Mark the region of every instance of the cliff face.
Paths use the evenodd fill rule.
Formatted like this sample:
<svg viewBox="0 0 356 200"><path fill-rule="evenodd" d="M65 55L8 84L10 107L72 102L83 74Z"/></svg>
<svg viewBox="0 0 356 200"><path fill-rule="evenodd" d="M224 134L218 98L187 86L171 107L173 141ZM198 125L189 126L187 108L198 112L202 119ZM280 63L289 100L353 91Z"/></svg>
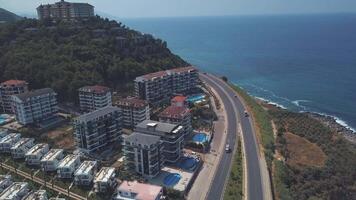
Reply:
<svg viewBox="0 0 356 200"><path fill-rule="evenodd" d="M13 22L21 19L21 17L13 13L2 8L0 8L0 22Z"/></svg>
<svg viewBox="0 0 356 200"><path fill-rule="evenodd" d="M128 28L120 23L98 17L94 17L88 20L72 22L64 21L40 21L33 19L26 19L3 25L0 29L0 72L0 81L14 78L26 80L30 83L31 88L51 87L57 91L61 100L72 100L76 95L76 90L84 85L103 84L114 88L130 82L137 76L151 72L189 65L183 60L171 52L164 41Z"/></svg>

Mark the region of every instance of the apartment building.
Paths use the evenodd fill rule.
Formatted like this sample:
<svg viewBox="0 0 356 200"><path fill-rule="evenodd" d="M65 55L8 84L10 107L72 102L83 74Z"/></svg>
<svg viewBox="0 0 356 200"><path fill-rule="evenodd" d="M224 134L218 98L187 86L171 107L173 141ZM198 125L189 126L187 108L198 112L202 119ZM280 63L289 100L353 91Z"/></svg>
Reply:
<svg viewBox="0 0 356 200"><path fill-rule="evenodd" d="M152 185L150 184L140 183L136 181L129 182L127 181L123 181L117 189L117 195L113 197L116 200L161 200L163 196L163 188L160 186Z"/></svg>
<svg viewBox="0 0 356 200"><path fill-rule="evenodd" d="M92 152L101 148L111 143L118 142L120 138L122 130L121 123L121 113L118 107L109 106L98 110L82 115L75 119L73 124L74 134L75 140L77 147L88 152Z"/></svg>
<svg viewBox="0 0 356 200"><path fill-rule="evenodd" d="M39 190L37 191L32 191L26 195L25 196L22 200L48 200L47 195L47 194L46 190Z"/></svg>
<svg viewBox="0 0 356 200"><path fill-rule="evenodd" d="M9 130L0 128L0 139L4 138L7 134L8 136L8 131Z"/></svg>
<svg viewBox="0 0 356 200"><path fill-rule="evenodd" d="M12 180L12 179L11 175L0 175L0 193L1 193L8 187L13 183Z"/></svg>
<svg viewBox="0 0 356 200"><path fill-rule="evenodd" d="M149 120L150 118L150 110L148 102L144 100L136 98L129 97L127 98L118 98L114 105L120 109L122 114L122 123L124 127L128 127L131 128L135 126L145 120Z"/></svg>
<svg viewBox="0 0 356 200"><path fill-rule="evenodd" d="M67 155L59 164L57 170L57 174L59 178L68 179L74 178L73 177L75 171L80 165L81 164L80 157L79 155L75 155L71 154L72 155Z"/></svg>
<svg viewBox="0 0 356 200"><path fill-rule="evenodd" d="M94 182L94 191L98 193L103 193L111 190L115 188L117 184L116 177L115 179L116 174L115 172L115 168L109 167L102 167L99 172L95 175Z"/></svg>
<svg viewBox="0 0 356 200"><path fill-rule="evenodd" d="M10 153L11 151L11 147L15 144L20 140L21 136L19 133L9 133L4 137L0 139L0 152Z"/></svg>
<svg viewBox="0 0 356 200"><path fill-rule="evenodd" d="M125 164L127 169L135 169L136 172L141 175L148 178L152 178L158 175L164 163L163 148L162 142L159 136L144 134L135 132L130 135L124 138L124 149L123 149L125 157Z"/></svg>
<svg viewBox="0 0 356 200"><path fill-rule="evenodd" d="M4 112L5 113L13 113L13 109L11 97L13 95L19 94L23 93L28 92L28 84L26 81L20 80L9 80L0 84L0 111Z"/></svg>
<svg viewBox="0 0 356 200"><path fill-rule="evenodd" d="M81 112L85 113L100 109L108 106L112 106L112 95L110 89L110 88L102 86L96 85L92 86L87 86L83 87L78 90L79 94L79 100Z"/></svg>
<svg viewBox="0 0 356 200"><path fill-rule="evenodd" d="M16 182L14 183L13 183L3 191L0 195L0 199L3 200L20 200L26 195L29 193L28 183L24 182Z"/></svg>
<svg viewBox="0 0 356 200"><path fill-rule="evenodd" d="M147 74L142 76L136 77L135 82L135 93L136 97L146 100L152 104L156 104L168 100L173 94L180 93L184 93L196 88L199 81L198 72L194 67L182 67L184 68L179 68Z"/></svg>
<svg viewBox="0 0 356 200"><path fill-rule="evenodd" d="M53 4L51 4L41 5L37 7L37 10L38 18L41 19L51 18L56 19L70 20L74 19L87 18L94 16L94 7L91 5L87 3L75 3L67 2L63 0L60 1Z"/></svg>
<svg viewBox="0 0 356 200"><path fill-rule="evenodd" d="M95 174L97 170L97 161L84 161L75 172L74 175L74 183L77 185L82 185L87 186L91 184L93 182Z"/></svg>
<svg viewBox="0 0 356 200"><path fill-rule="evenodd" d="M33 123L37 123L55 118L58 112L58 106L56 96L58 95L50 88L44 88L12 96L12 100L17 121L23 125L27 125Z"/></svg>
<svg viewBox="0 0 356 200"><path fill-rule="evenodd" d="M14 159L17 159L24 158L26 153L34 146L34 138L21 138L20 140L11 147L11 154Z"/></svg>
<svg viewBox="0 0 356 200"><path fill-rule="evenodd" d="M44 155L41 160L41 167L43 171L47 172L51 172L56 171L58 166L60 162L63 158L64 156L63 151L64 153L63 149L52 149L48 151L47 154Z"/></svg>
<svg viewBox="0 0 356 200"><path fill-rule="evenodd" d="M32 147L25 155L26 164L30 165L39 166L40 166L42 157L46 154L48 153L49 149L49 145L45 143L39 143Z"/></svg>
<svg viewBox="0 0 356 200"><path fill-rule="evenodd" d="M184 130L183 126L179 125L166 123L155 121L150 120L146 120L136 126L135 131L136 132L144 134L159 136L161 141L162 141L163 146L163 150L164 162L170 163L174 163L178 161L182 154L183 145L184 137Z"/></svg>
<svg viewBox="0 0 356 200"><path fill-rule="evenodd" d="M183 133L186 138L188 136L193 132L191 114L190 109L184 106L180 106L172 105L170 106L169 106L160 113L159 113L158 117L160 122L175 124L183 126L184 130Z"/></svg>

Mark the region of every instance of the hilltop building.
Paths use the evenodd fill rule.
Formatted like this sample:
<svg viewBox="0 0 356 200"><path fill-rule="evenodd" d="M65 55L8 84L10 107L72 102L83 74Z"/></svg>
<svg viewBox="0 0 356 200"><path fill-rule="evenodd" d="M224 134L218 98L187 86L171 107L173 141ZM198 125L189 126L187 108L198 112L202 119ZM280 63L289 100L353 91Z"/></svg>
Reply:
<svg viewBox="0 0 356 200"><path fill-rule="evenodd" d="M94 191L98 193L103 193L111 190L115 188L117 184L116 177L115 179L116 174L115 172L115 168L109 167L102 167L98 173L96 175L94 179Z"/></svg>
<svg viewBox="0 0 356 200"><path fill-rule="evenodd" d="M121 114L119 109L115 107L109 106L80 116L74 120L74 134L75 140L77 147L89 152L92 152L107 145L107 144L119 141L122 130L121 123Z"/></svg>
<svg viewBox="0 0 356 200"><path fill-rule="evenodd" d="M136 181L131 182L125 181L123 181L117 189L117 196L114 197L115 200L160 200L163 196L163 188L160 186L153 185L149 184L140 183Z"/></svg>
<svg viewBox="0 0 356 200"><path fill-rule="evenodd" d="M19 94L28 92L28 84L26 81L20 80L9 80L0 84L0 112L2 109L2 112L7 113L14 113L13 108L11 96Z"/></svg>
<svg viewBox="0 0 356 200"><path fill-rule="evenodd" d="M82 185L87 186L91 184L93 182L94 178L97 168L97 161L84 161L75 172L74 175L74 183L77 185Z"/></svg>
<svg viewBox="0 0 356 200"><path fill-rule="evenodd" d="M60 161L62 160L64 156L63 151L64 153L63 149L52 149L48 151L47 154L45 154L41 160L41 166L43 171L48 172L56 171Z"/></svg>
<svg viewBox="0 0 356 200"><path fill-rule="evenodd" d="M11 154L14 159L17 159L24 158L26 153L34 146L34 138L21 138L20 140L11 147Z"/></svg>
<svg viewBox="0 0 356 200"><path fill-rule="evenodd" d="M85 113L100 109L108 106L112 106L112 95L110 89L110 88L102 86L96 85L94 86L86 86L79 89L79 99L80 107L81 111Z"/></svg>
<svg viewBox="0 0 356 200"><path fill-rule="evenodd" d="M146 100L152 104L156 104L169 99L173 95L177 93L184 93L189 91L195 89L198 84L199 79L198 75L198 71L193 67L182 67L184 68L179 68L147 74L142 76L136 77L135 82L135 94L138 98Z"/></svg>
<svg viewBox="0 0 356 200"><path fill-rule="evenodd" d="M69 154L71 155L67 155L59 164L57 168L57 174L59 178L69 179L73 178L74 173L75 171L80 165L81 164L80 157L79 155L75 155Z"/></svg>
<svg viewBox="0 0 356 200"><path fill-rule="evenodd" d="M22 124L25 125L33 123L39 123L48 120L50 120L56 117L58 112L58 106L56 96L58 95L50 88L44 88L12 96L12 100L14 107L14 113L15 111L17 121Z"/></svg>
<svg viewBox="0 0 356 200"><path fill-rule="evenodd" d="M59 19L69 20L73 19L88 18L94 16L94 7L91 5L87 3L75 3L67 2L63 0L60 1L53 4L41 5L37 7L37 12L39 20L40 19L44 19L48 18Z"/></svg>
<svg viewBox="0 0 356 200"><path fill-rule="evenodd" d="M118 98L114 105L119 108L120 108L122 114L122 118L123 126L132 128L133 127L145 120L149 120L150 118L150 110L148 102L144 100L136 98Z"/></svg>
<svg viewBox="0 0 356 200"><path fill-rule="evenodd" d="M30 165L34 165L39 166L41 163L41 159L49 150L49 145L45 143L39 143L41 144L37 144L30 149L25 155L26 164Z"/></svg>

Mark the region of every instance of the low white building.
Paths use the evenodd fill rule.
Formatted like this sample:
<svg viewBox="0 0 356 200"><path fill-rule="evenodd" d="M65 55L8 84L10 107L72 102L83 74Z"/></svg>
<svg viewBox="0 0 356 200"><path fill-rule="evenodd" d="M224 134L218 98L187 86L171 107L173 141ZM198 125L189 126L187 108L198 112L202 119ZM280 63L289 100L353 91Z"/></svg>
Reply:
<svg viewBox="0 0 356 200"><path fill-rule="evenodd" d="M48 200L46 190L39 190L37 191L33 191L26 195L22 200Z"/></svg>
<svg viewBox="0 0 356 200"><path fill-rule="evenodd" d="M64 157L63 153L63 149L52 149L48 151L48 153L43 156L41 160L41 164L42 170L48 172L52 171L56 171L58 166L60 162L63 158Z"/></svg>
<svg viewBox="0 0 356 200"><path fill-rule="evenodd" d="M3 191L0 195L0 199L3 200L21 200L23 197L29 193L28 184L29 183L23 182L17 182L13 183Z"/></svg>
<svg viewBox="0 0 356 200"><path fill-rule="evenodd" d="M79 155L69 154L71 155L68 155L60 162L58 167L57 170L57 174L59 178L64 178L68 179L73 178L73 176L75 171L79 166L81 164L80 157Z"/></svg>
<svg viewBox="0 0 356 200"><path fill-rule="evenodd" d="M45 143L39 143L41 144L37 144L34 146L25 154L26 162L29 165L40 165L41 163L41 159L49 150L49 145Z"/></svg>
<svg viewBox="0 0 356 200"><path fill-rule="evenodd" d="M9 134L4 137L0 139L0 152L4 152L9 153L11 152L11 147L20 140L21 135L18 133L11 133Z"/></svg>
<svg viewBox="0 0 356 200"><path fill-rule="evenodd" d="M100 170L96 175L94 179L94 188L95 192L100 193L106 192L111 189L115 188L115 187L117 184L116 177L115 179L116 174L115 172L115 168L109 167L104 167L100 169Z"/></svg>
<svg viewBox="0 0 356 200"><path fill-rule="evenodd" d="M0 193L2 192L8 187L12 184L12 180L11 175L0 175Z"/></svg>
<svg viewBox="0 0 356 200"><path fill-rule="evenodd" d="M32 138L21 138L20 140L11 147L11 154L14 159L24 158L26 153L34 146L34 139Z"/></svg>
<svg viewBox="0 0 356 200"><path fill-rule="evenodd" d="M117 189L117 192L113 199L118 200L159 200L162 198L163 194L163 188L160 186L153 185L149 184L140 183L136 181L131 182L125 181L123 181Z"/></svg>
<svg viewBox="0 0 356 200"><path fill-rule="evenodd" d="M84 161L75 172L74 175L74 183L77 185L90 185L93 181L97 168L97 161Z"/></svg>

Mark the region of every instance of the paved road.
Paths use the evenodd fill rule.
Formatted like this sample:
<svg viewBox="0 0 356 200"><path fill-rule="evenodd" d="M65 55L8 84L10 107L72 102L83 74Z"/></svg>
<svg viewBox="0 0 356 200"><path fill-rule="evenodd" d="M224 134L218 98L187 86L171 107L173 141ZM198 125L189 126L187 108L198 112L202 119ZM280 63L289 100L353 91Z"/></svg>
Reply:
<svg viewBox="0 0 356 200"><path fill-rule="evenodd" d="M255 135L252 122L251 122L250 118L244 116L244 112L245 108L239 98L235 98L235 91L220 79L212 75L208 75L200 74L200 78L216 91L221 98L227 113L228 122L227 133L227 142L230 144L231 148L235 148L237 134L238 123L241 123L242 130L246 152L247 178L247 191L248 199L255 200L262 200L264 197L263 193L261 172L258 151L258 146L255 139ZM228 179L230 170L229 170L232 160L232 154L225 154L221 158L220 162L207 197L208 200L217 200L222 198L225 184Z"/></svg>

